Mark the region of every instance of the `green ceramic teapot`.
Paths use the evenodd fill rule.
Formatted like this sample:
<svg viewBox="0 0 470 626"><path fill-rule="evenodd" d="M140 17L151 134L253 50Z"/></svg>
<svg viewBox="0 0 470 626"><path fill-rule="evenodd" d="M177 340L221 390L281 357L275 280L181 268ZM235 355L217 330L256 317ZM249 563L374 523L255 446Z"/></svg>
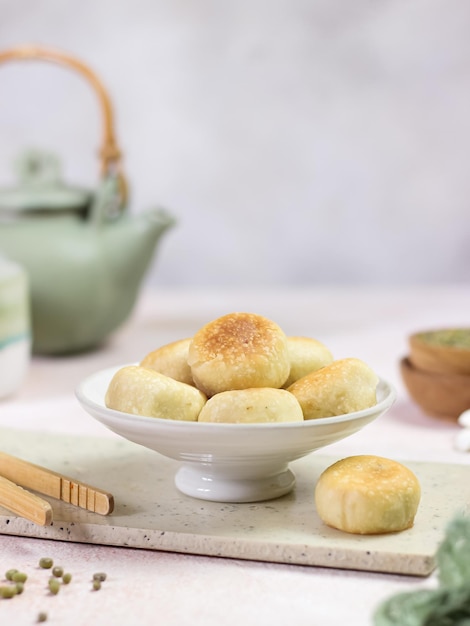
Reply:
<svg viewBox="0 0 470 626"><path fill-rule="evenodd" d="M102 168L100 181L95 191L71 187L61 181L59 162L55 156L36 151L25 153L17 163L18 184L13 188L0 190L0 253L22 265L29 274L33 343L33 352L45 354L73 353L95 347L126 320L133 309L141 284L161 236L175 221L162 209L131 216L127 211L127 188L120 164L120 153L114 137L112 109L105 89L92 71L74 58L54 50L28 46L0 52L0 62L22 59L41 59L72 67L87 78L98 94L103 114L104 132L101 153Z"/></svg>

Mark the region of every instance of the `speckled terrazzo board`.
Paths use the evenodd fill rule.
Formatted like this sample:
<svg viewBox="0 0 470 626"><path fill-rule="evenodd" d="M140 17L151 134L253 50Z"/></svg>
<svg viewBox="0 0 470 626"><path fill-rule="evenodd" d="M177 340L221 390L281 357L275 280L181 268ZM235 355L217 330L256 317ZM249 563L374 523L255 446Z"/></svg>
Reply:
<svg viewBox="0 0 470 626"><path fill-rule="evenodd" d="M49 498L54 510L54 521L51 526L41 527L16 516L0 507L0 533L57 540L108 545L282 563L426 576L435 568L434 556L447 524L457 511L470 514L470 470L468 466L418 463L405 463L418 475L422 488L422 499L414 527L401 533L367 537L351 535L325 527L316 514L313 499L313 486L322 469L338 459L314 453L290 465L296 475L296 486L293 492L279 499L253 504L226 504L199 500L180 494L174 485L174 474L178 466L176 462L121 439L73 437L0 429L0 449L7 452L109 491L114 495L116 506L112 515L104 517Z"/></svg>

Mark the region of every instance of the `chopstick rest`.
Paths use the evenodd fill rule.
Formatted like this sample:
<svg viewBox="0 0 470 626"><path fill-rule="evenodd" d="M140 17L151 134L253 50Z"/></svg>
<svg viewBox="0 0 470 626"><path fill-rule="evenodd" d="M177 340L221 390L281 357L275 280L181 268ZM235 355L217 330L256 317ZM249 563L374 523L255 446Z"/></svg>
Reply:
<svg viewBox="0 0 470 626"><path fill-rule="evenodd" d="M111 494L61 474L10 455L0 452L0 476L23 487L37 491L43 494L102 515L109 515L114 510L114 498Z"/></svg>
<svg viewBox="0 0 470 626"><path fill-rule="evenodd" d="M20 486L5 478L0 475L0 504L12 512L35 523L43 526L48 525L52 522L53 516L53 512L49 503L45 500L27 491Z"/></svg>

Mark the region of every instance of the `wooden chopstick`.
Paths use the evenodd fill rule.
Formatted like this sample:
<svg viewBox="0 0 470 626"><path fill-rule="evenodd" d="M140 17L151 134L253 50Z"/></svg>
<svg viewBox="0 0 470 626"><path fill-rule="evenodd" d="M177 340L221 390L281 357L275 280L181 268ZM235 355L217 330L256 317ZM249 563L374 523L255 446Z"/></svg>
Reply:
<svg viewBox="0 0 470 626"><path fill-rule="evenodd" d="M0 451L0 476L26 488L32 489L46 495L102 515L109 515L114 510L114 499L112 494L53 471L7 454Z"/></svg>
<svg viewBox="0 0 470 626"><path fill-rule="evenodd" d="M27 491L20 486L5 478L0 475L0 504L12 512L35 523L43 526L48 525L52 522L53 516L53 512L49 503L45 500Z"/></svg>

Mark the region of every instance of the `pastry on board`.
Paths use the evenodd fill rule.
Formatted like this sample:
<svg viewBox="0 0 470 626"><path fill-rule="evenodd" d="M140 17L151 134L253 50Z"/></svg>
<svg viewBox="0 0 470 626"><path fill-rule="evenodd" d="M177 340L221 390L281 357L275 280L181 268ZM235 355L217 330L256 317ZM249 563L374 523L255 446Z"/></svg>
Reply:
<svg viewBox="0 0 470 626"><path fill-rule="evenodd" d="M373 455L358 455L345 458L331 465L320 475L315 488L315 504L319 516L326 525L349 533L360 534L378 534L402 531L413 526L421 495L420 483L412 471L397 461Z"/></svg>

